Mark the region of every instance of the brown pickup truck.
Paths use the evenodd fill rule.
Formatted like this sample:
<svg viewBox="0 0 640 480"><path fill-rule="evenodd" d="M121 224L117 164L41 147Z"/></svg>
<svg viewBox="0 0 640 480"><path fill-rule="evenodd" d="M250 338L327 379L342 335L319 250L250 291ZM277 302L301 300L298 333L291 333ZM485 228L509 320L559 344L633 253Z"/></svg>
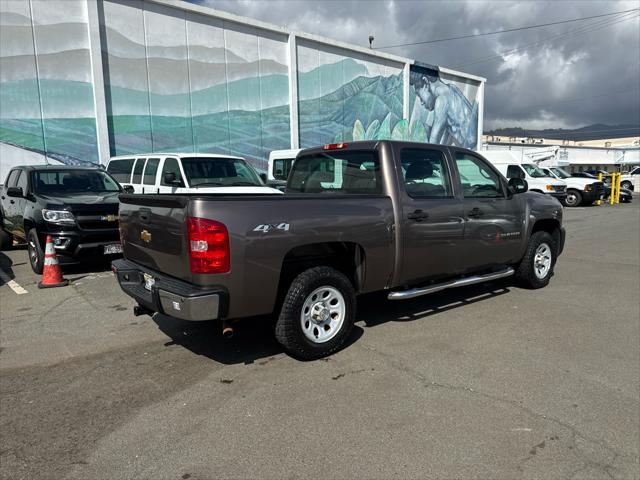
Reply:
<svg viewBox="0 0 640 480"><path fill-rule="evenodd" d="M125 258L112 264L121 288L138 302L137 313L160 313L192 321L219 319L226 325L230 319L277 313L275 336L289 354L309 360L332 353L347 339L355 319L356 295L386 289L390 300L409 299L436 291L514 275L521 284L534 289L548 285L557 258L563 248L562 206L555 198L527 191L526 181L518 178L508 181L489 163L474 151L446 146L390 141L369 141L326 145L301 151L290 172L285 195L120 195L120 230Z"/></svg>

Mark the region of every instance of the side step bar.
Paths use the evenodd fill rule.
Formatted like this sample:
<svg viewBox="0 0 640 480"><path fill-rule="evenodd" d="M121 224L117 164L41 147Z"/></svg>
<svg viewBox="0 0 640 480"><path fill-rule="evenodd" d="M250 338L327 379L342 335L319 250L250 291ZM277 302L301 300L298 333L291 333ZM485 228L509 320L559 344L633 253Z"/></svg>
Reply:
<svg viewBox="0 0 640 480"><path fill-rule="evenodd" d="M506 269L482 275L472 276L419 288L402 291L392 292L388 294L388 300L406 300L452 288L471 285L475 284L499 279L511 276L515 273L513 268L509 267Z"/></svg>

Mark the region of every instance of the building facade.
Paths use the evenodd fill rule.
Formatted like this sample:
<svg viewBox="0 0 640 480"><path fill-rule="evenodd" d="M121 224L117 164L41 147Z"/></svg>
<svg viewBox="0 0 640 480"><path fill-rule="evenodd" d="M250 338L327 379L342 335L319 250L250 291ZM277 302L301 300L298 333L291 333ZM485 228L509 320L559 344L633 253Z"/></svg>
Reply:
<svg viewBox="0 0 640 480"><path fill-rule="evenodd" d="M459 145L477 149L481 143L484 79L413 60L302 33L175 0L0 0L0 138L5 166L39 155L68 164L103 163L112 155L166 151L223 153L246 157L263 170L270 150L306 147L333 142L366 139L402 139Z"/></svg>

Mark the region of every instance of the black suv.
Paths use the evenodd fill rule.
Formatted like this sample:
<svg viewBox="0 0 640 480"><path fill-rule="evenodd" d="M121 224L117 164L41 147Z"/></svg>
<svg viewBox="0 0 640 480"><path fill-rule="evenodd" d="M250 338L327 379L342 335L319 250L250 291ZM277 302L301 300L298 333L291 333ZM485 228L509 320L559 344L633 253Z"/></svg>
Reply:
<svg viewBox="0 0 640 480"><path fill-rule="evenodd" d="M123 190L116 180L104 170L96 168L45 165L39 166L22 166L11 169L0 191L0 241L3 249L10 248L14 238L27 242L30 265L35 273L41 274L44 263L44 250L47 234L52 236L55 250L61 263L78 263L83 258L104 258L122 253L122 248L119 241L118 220L118 196Z"/></svg>

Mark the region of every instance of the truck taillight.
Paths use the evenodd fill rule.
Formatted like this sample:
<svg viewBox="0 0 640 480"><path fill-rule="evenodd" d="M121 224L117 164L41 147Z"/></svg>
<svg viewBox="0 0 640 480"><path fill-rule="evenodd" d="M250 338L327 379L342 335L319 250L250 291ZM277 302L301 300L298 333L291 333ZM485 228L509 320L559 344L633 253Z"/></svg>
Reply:
<svg viewBox="0 0 640 480"><path fill-rule="evenodd" d="M192 273L207 273L211 274L222 273L227 273L230 269L230 257L229 238L227 229L225 225L216 221L194 217L187 218L190 262L190 268Z"/></svg>

